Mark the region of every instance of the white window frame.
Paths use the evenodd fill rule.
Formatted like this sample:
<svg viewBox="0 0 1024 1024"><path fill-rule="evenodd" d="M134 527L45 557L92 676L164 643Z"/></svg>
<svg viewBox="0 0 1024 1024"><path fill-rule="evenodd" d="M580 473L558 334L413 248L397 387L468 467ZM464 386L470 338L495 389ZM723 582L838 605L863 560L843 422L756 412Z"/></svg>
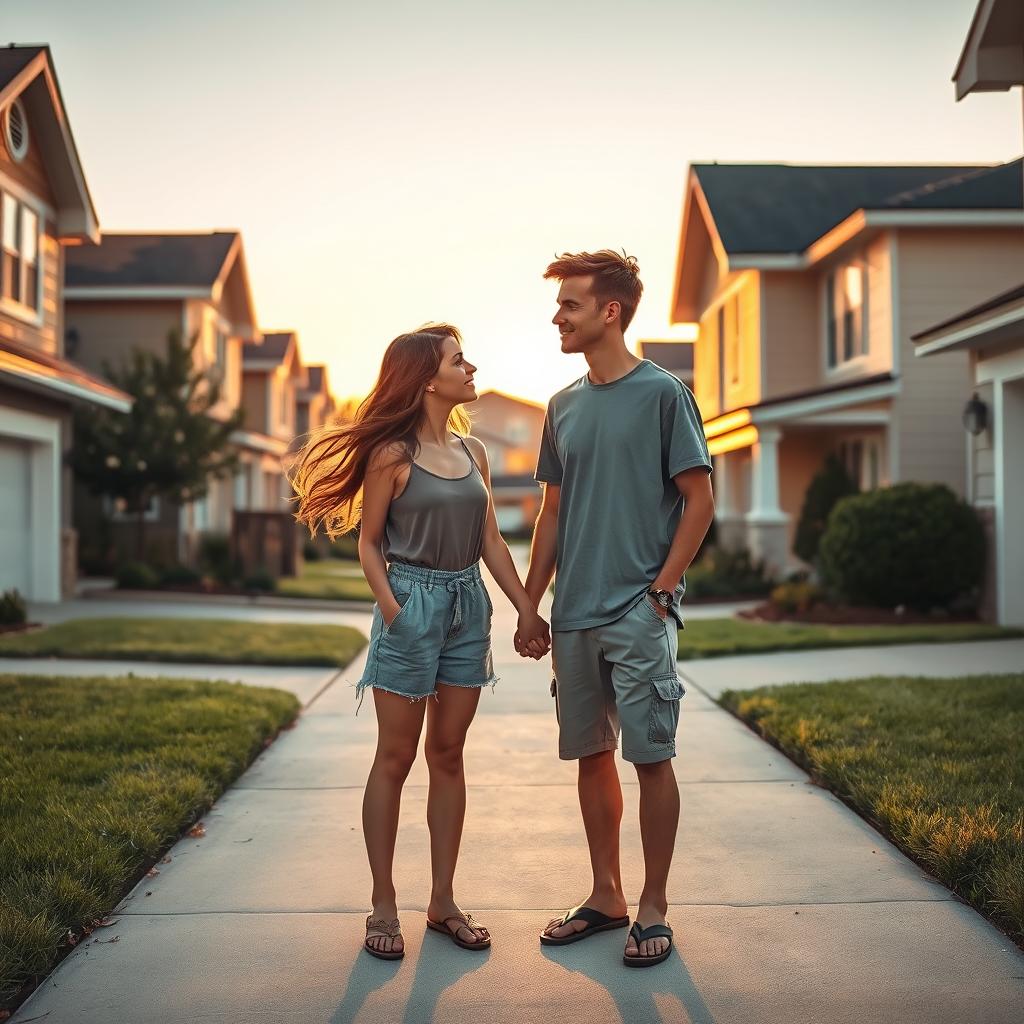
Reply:
<svg viewBox="0 0 1024 1024"><path fill-rule="evenodd" d="M869 314L870 310L869 277L867 261L860 256L833 264L822 277L821 290L822 357L823 365L828 376L842 375L862 367L869 361L870 349ZM860 278L861 300L860 306L861 326L859 345L855 344L853 355L845 358L844 320L847 310L836 308L834 300L834 281L852 270L859 271ZM836 325L835 348L836 359L833 364L829 359L829 339L830 323L833 319ZM829 315L830 304L836 314L832 319Z"/></svg>
<svg viewBox="0 0 1024 1024"><path fill-rule="evenodd" d="M6 205L3 198L8 197L14 202L18 219L18 247L22 251L21 227L25 209L29 211L36 217L36 257L35 261L36 271L35 308L25 302L11 298L0 292L0 311L36 327L42 327L43 321L44 246L46 212L37 202L33 202L21 189L11 187L6 179L0 177L0 254L0 258L7 259L8 249L4 240L6 229ZM23 252L19 250L19 291L24 296L26 289L27 265ZM2 276L0 276L0 287L2 287Z"/></svg>
<svg viewBox="0 0 1024 1024"><path fill-rule="evenodd" d="M113 499L108 495L103 496L103 506L105 514L111 522L122 523L135 523L138 518L136 513L130 513L118 509ZM159 522L161 513L161 505L159 496L152 496L148 506L143 515L143 521L149 523Z"/></svg>

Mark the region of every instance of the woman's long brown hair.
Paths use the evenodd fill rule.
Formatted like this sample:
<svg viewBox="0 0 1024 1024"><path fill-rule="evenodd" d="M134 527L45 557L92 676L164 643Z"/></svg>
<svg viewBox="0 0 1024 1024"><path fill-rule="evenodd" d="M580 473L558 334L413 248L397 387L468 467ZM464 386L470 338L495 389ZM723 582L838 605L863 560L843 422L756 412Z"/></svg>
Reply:
<svg viewBox="0 0 1024 1024"><path fill-rule="evenodd" d="M453 325L431 322L413 332L396 337L385 350L377 383L359 406L351 423L328 423L312 434L296 455L287 474L299 501L295 518L306 525L314 537L321 524L332 541L355 527L361 518L362 488L371 456L376 449L396 444L401 452L394 462L412 462L419 450L417 431L424 417L424 389L440 368L445 340L450 337L461 344L461 334ZM453 409L448 424L449 429L464 436L469 433L470 419L460 405Z"/></svg>

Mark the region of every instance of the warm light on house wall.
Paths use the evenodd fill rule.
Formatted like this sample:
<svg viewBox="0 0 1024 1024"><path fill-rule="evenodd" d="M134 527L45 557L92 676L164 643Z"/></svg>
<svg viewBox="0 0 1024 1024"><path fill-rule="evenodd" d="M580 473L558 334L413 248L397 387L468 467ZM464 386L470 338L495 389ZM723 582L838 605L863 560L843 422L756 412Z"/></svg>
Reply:
<svg viewBox="0 0 1024 1024"><path fill-rule="evenodd" d="M740 409L722 416L713 418L703 425L706 438L718 437L751 423L751 414L749 409Z"/></svg>
<svg viewBox="0 0 1024 1024"><path fill-rule="evenodd" d="M708 450L711 455L720 455L728 452L750 447L758 441L758 432L755 426L747 426L708 440Z"/></svg>

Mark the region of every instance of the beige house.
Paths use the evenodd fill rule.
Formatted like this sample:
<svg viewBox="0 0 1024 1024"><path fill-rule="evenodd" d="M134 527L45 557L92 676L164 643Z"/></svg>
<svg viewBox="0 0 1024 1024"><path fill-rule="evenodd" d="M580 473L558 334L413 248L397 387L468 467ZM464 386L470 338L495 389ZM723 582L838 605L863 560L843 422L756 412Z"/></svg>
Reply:
<svg viewBox="0 0 1024 1024"><path fill-rule="evenodd" d="M300 358L297 335L293 332L272 332L263 334L261 342L247 342L243 349L242 400L246 436L254 443L258 439L264 453L259 465L250 465L240 485L245 489L237 495L237 507L252 511L286 511L289 507L290 487L285 476L283 461L298 432L296 419L298 394L309 387L309 375Z"/></svg>
<svg viewBox="0 0 1024 1024"><path fill-rule="evenodd" d="M912 334L1019 282L1024 253L1020 160L996 166L892 166L692 165L688 178L673 300L674 322L699 322L694 386L714 462L719 537L726 544L743 544L779 570L798 566L790 545L807 486L830 452L838 453L862 489L908 480L943 482L962 494L967 454L960 414L970 377L966 353L939 360L915 360Z"/></svg>
<svg viewBox="0 0 1024 1024"><path fill-rule="evenodd" d="M1024 438L1024 262L1018 260L1012 269L1017 285L914 335L917 356L929 356L925 363L940 363L969 356L973 395L965 388L960 397L968 439L966 477L966 494L986 525L989 540L986 612L1003 625L1024 625L1024 448L1021 443ZM973 92L1005 90L1024 85L1024 8L1018 0L983 0L978 4L954 78L957 100Z"/></svg>
<svg viewBox="0 0 1024 1024"><path fill-rule="evenodd" d="M54 602L73 593L76 575L76 534L72 526L70 472L64 460L71 443L71 419L74 406L104 407L126 412L131 408L129 397L65 358L63 267L66 246L92 247L99 237L99 227L62 100L48 46L11 46L0 49L0 390L0 591L15 588L27 599Z"/></svg>
<svg viewBox="0 0 1024 1024"><path fill-rule="evenodd" d="M297 448L309 434L315 431L329 421L336 409L336 402L330 391L326 366L316 364L306 366L308 384L298 389L296 395L296 410L295 417L296 435L292 443L292 448Z"/></svg>
<svg viewBox="0 0 1024 1024"><path fill-rule="evenodd" d="M487 449L496 517L500 530L511 533L524 532L532 528L540 509L541 489L533 477L543 431L545 408L533 402L492 390L481 394L476 401L466 407L472 420L472 433L482 441Z"/></svg>
<svg viewBox="0 0 1024 1024"><path fill-rule="evenodd" d="M212 414L226 420L242 402L242 346L259 338L241 236L236 230L204 233L105 233L99 246L74 249L66 261L67 341L68 353L95 372L102 373L105 362L117 366L136 348L163 354L169 332L175 329L186 340L198 334L195 356L198 367L221 378L223 398ZM268 454L277 457L279 444L244 429L233 436L243 466L239 478L215 480L206 498L183 505L163 506L156 500L146 514L148 542L154 554L193 563L202 534L230 532L233 510L246 492L246 481L261 474ZM117 548L131 551L132 528L115 508L103 507L88 495L77 495L75 517L83 533L97 534L105 520L110 522Z"/></svg>

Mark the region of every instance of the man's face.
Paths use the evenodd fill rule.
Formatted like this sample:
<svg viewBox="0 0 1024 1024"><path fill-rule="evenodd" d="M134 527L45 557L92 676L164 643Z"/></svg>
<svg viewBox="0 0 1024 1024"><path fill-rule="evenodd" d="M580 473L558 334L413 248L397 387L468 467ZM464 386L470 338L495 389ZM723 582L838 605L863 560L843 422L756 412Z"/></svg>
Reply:
<svg viewBox="0 0 1024 1024"><path fill-rule="evenodd" d="M584 352L603 337L606 326L607 303L601 306L591 293L592 276L569 277L562 282L557 297L558 309L551 321L559 328L561 339L561 350L565 353Z"/></svg>

